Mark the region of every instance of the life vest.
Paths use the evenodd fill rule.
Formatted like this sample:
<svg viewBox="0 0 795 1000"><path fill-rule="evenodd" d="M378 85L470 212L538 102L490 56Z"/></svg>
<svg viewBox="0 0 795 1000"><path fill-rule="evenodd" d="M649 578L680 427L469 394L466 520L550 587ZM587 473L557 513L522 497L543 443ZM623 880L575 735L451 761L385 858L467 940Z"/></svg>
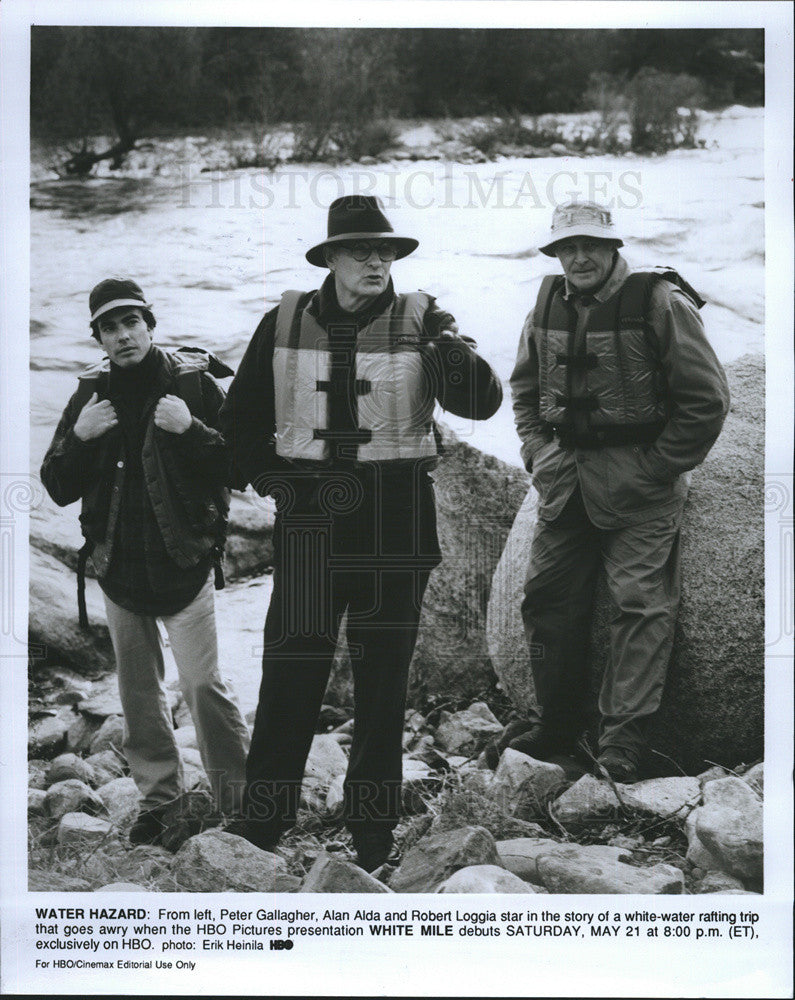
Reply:
<svg viewBox="0 0 795 1000"><path fill-rule="evenodd" d="M152 424L145 434L143 460L147 491L169 555L179 565L185 568L195 565L209 551L213 556L215 589L224 588L222 560L227 531L230 494L227 489L214 489L197 482L192 490L183 480L186 472L175 469L170 455L157 447ZM218 379L234 374L232 370L212 354L200 348L180 347L172 353L162 352L166 364L171 365L175 391L185 403L193 416L204 420L205 412L201 384L202 373L206 372ZM77 576L79 622L82 628L89 627L85 599L85 573L89 555L100 576L109 564L116 521L118 516L123 465L117 462L114 485L119 488L112 492L104 540L97 541L88 537L78 553ZM110 361L104 357L101 362L80 373L76 395L76 413L81 410L96 391L99 399L107 398Z"/></svg>
<svg viewBox="0 0 795 1000"><path fill-rule="evenodd" d="M425 370L423 355L418 351L423 329L423 318L433 298L424 291L396 296L391 305L358 332L355 347L355 391L357 399L358 429L345 439L358 462L432 458L438 453L433 421L435 398L433 381ZM331 358L329 335L305 306L310 300L306 292L288 291L283 294L277 316L273 362L275 396L276 454L289 459L327 462L331 457L330 443L337 435L329 426L329 402Z"/></svg>
<svg viewBox="0 0 795 1000"><path fill-rule="evenodd" d="M668 418L669 400L657 336L648 319L651 296L657 282L665 279L683 290L699 309L705 302L672 268L631 273L620 289L605 302L596 302L590 310L584 337L576 339L577 311L563 296L565 278L561 275L543 278L533 319L539 367L539 411L541 418L563 436L577 427L581 435L583 426L605 444L655 440Z"/></svg>

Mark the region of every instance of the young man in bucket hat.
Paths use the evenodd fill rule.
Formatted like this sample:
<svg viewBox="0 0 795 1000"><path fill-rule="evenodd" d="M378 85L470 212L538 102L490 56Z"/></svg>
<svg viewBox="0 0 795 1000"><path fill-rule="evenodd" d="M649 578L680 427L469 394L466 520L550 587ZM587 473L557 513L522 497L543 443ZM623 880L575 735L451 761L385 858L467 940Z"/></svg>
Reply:
<svg viewBox="0 0 795 1000"><path fill-rule="evenodd" d="M597 574L602 567L615 608L610 627L610 655L599 694L600 729L597 773L623 782L637 781L650 718L659 706L672 644L679 599L679 528L691 470L703 460L719 435L730 402L725 374L704 334L698 295L673 269L633 273L618 250L622 245L607 209L595 203L574 201L555 208L550 237L540 252L559 260L565 274L543 278L537 301L523 328L511 384L522 457L538 494L538 513L522 607L538 709L537 716L505 733L497 751L506 745L539 759L573 753L589 716L588 653L592 604Z"/></svg>
<svg viewBox="0 0 795 1000"><path fill-rule="evenodd" d="M344 790L344 813L360 866L372 871L389 858L401 802L402 742L408 671L416 639L422 599L431 569L440 562L431 471L440 453L433 415L435 400L452 412L475 419L489 418L501 405L501 385L490 368L456 332L455 321L424 292L396 295L390 275L391 264L417 249L418 240L396 235L375 197L349 196L334 200L328 211L328 237L306 252L307 261L330 272L318 291L284 293L279 306L267 313L254 334L222 408L221 425L233 454L233 486L273 495L277 509L274 531L274 588L265 624L263 676L247 766L246 825L240 831L257 845L269 850L294 822L302 780L344 613L354 682L354 729Z"/></svg>
<svg viewBox="0 0 795 1000"><path fill-rule="evenodd" d="M130 279L110 278L98 283L89 298L91 333L108 355L102 363L85 372L64 411L41 468L41 478L52 499L61 507L82 499L81 526L105 600L108 625L116 659L125 726L123 749L141 796L140 812L130 831L130 843L155 843L163 836L165 811L183 792L182 764L163 682L164 664L156 618L165 624L178 670L181 688L195 725L199 750L221 811L239 813L248 740L247 728L219 673L213 590L213 562L222 547L227 507L228 454L216 425L223 392L208 372L209 356L199 351L169 353L152 344L156 319L140 287Z"/></svg>

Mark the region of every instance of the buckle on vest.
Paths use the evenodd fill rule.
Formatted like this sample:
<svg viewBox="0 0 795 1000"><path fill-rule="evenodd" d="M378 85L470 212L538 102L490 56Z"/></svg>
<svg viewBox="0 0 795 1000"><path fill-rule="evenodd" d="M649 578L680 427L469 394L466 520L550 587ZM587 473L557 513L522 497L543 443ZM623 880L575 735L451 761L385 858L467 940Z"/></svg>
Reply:
<svg viewBox="0 0 795 1000"><path fill-rule="evenodd" d="M579 397L574 397L556 394L556 401L557 405L573 410L589 412L599 409L599 401L597 396Z"/></svg>

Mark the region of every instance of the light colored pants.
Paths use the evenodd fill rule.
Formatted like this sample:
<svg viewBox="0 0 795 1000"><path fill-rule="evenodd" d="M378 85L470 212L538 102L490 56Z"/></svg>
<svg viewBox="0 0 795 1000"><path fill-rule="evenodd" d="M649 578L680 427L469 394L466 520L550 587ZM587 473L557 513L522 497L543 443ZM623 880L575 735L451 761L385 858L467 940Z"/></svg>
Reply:
<svg viewBox="0 0 795 1000"><path fill-rule="evenodd" d="M108 625L117 663L119 690L125 720L123 749L132 775L142 797L141 810L153 809L175 799L183 790L183 770L164 684L164 664L161 639L154 616L142 615L120 608L105 595ZM218 806L224 812L240 811L249 739L247 727L219 672L213 584L211 575L196 598L179 613L162 617L177 666L181 690L195 725L200 754Z"/></svg>

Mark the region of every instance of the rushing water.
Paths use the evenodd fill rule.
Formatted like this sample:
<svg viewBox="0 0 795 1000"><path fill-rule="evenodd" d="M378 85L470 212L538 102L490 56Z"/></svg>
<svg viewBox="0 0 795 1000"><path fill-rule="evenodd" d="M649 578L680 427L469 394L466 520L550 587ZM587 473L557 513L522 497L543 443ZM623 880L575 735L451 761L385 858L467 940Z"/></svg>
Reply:
<svg viewBox="0 0 795 1000"><path fill-rule="evenodd" d="M357 190L381 194L397 232L418 237L420 250L392 267L397 290L427 289L453 314L507 383L521 327L542 276L557 265L534 250L548 229L552 206L572 193L612 200L630 262L674 264L709 300L703 314L711 340L724 362L762 346L764 273L762 111L722 122L719 148L679 152L656 158L584 158L514 159L479 165L409 162L349 168L285 167L273 174L250 170L205 175L191 162L169 176L36 182L31 191L31 467L37 469L53 428L82 368L101 356L88 331L88 291L99 279L111 275L131 275L141 284L157 316L156 340L163 345L198 345L212 349L234 367L264 310L277 302L283 289L316 287L325 274L304 261L304 251L325 234L326 206L339 192ZM482 426L451 418L449 424L474 444L510 462L519 462L508 393L500 413Z"/></svg>

